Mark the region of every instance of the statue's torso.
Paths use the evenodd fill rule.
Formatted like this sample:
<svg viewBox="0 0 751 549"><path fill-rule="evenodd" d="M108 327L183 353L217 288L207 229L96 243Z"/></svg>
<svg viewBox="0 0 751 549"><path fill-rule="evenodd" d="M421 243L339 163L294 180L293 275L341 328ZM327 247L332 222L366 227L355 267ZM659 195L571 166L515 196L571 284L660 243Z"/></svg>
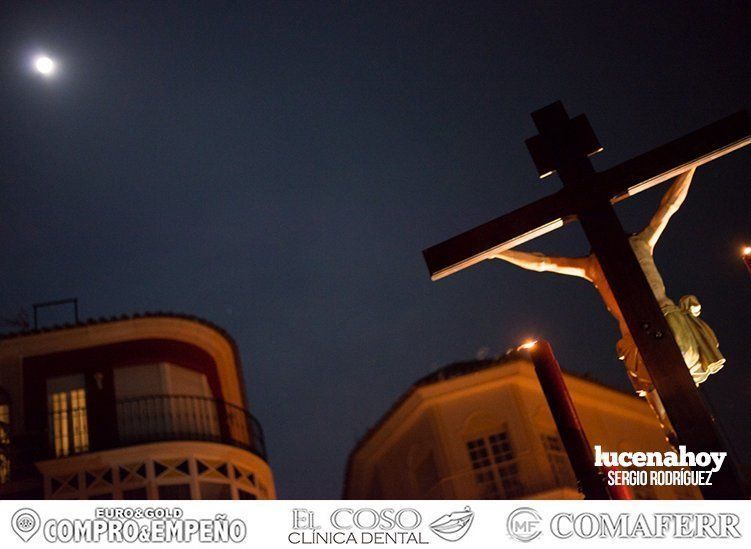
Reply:
<svg viewBox="0 0 751 549"><path fill-rule="evenodd" d="M651 250L647 241L640 234L629 237L629 242L646 277L652 291L660 306L674 304L666 295L665 285L654 262ZM617 320L622 334L628 334L628 329L620 309L599 263L600 262L592 255L588 274L601 296L608 310Z"/></svg>

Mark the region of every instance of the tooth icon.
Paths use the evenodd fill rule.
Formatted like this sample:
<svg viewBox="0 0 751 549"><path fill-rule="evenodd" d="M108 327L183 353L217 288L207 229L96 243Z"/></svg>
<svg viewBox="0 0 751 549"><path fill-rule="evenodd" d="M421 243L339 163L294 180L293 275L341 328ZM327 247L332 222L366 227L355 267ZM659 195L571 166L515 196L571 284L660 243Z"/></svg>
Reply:
<svg viewBox="0 0 751 549"><path fill-rule="evenodd" d="M34 510L27 508L22 508L15 512L11 520L11 525L13 530L24 542L28 542L37 532L39 530L41 521L39 516Z"/></svg>
<svg viewBox="0 0 751 549"><path fill-rule="evenodd" d="M469 529L474 519L474 512L467 506L463 511L450 513L439 518L428 526L438 536L447 541L457 541L463 537Z"/></svg>

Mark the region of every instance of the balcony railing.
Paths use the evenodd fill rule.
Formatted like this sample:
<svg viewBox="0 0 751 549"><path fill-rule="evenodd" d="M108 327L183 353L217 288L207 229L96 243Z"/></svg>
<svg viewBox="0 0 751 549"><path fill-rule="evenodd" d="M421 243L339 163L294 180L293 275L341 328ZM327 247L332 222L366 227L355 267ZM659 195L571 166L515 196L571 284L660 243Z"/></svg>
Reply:
<svg viewBox="0 0 751 549"><path fill-rule="evenodd" d="M52 455L58 457L145 443L180 440L217 442L234 446L250 451L267 460L263 431L259 422L245 409L217 399L197 396L179 395L155 395L116 400L116 432L110 433L106 440L89 440L90 410L71 409L59 410L50 413L49 434ZM89 415L89 420L83 425L80 419Z"/></svg>

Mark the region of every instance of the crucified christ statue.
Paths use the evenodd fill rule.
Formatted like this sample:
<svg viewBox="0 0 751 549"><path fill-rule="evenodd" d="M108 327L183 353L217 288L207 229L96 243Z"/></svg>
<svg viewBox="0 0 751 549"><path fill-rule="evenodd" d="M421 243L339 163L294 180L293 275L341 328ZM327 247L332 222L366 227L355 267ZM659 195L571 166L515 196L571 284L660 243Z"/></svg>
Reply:
<svg viewBox="0 0 751 549"><path fill-rule="evenodd" d="M698 318L702 308L695 296L690 295L682 297L677 305L667 296L664 284L653 259L653 250L673 214L677 212L685 199L694 173L692 169L678 176L664 196L657 211L647 226L641 232L630 237L629 242L670 327L689 371L697 386L722 368L726 360L719 351L716 336L709 326ZM585 257L551 257L542 254L508 250L494 256L524 268L539 272L550 272L583 278L592 283L600 294L608 310L617 320L622 337L617 345L618 358L624 361L631 382L638 395L646 398L657 416L670 443L674 443L676 436L616 301L597 258L592 254Z"/></svg>

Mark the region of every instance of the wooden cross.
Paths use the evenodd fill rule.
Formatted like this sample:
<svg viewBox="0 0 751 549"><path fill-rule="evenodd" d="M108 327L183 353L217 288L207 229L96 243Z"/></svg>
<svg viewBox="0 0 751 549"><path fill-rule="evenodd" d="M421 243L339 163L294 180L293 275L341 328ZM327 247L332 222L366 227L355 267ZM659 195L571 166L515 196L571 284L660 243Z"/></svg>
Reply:
<svg viewBox="0 0 751 549"><path fill-rule="evenodd" d="M578 219L600 264L661 400L680 440L691 451L728 451L713 419L696 387L665 319L614 210L613 204L746 145L751 142L751 117L742 111L602 172L595 171L588 157L603 150L584 114L570 119L560 101L531 113L539 134L527 140L526 144L541 178L557 172L564 187L555 193L425 250L423 254L433 280L438 280ZM701 487L704 497L714 499L736 499L745 497L744 482L731 460L727 459L722 469L713 475L712 486Z"/></svg>

